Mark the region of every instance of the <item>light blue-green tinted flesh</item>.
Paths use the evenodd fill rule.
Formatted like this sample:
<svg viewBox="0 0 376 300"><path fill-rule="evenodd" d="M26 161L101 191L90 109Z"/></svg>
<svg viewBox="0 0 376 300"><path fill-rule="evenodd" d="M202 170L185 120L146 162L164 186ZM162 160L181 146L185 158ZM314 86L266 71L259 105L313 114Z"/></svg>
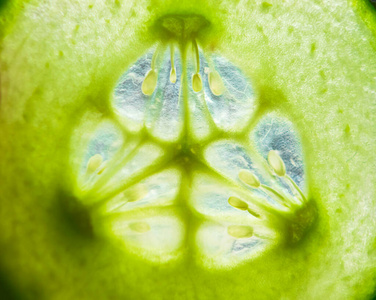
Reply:
<svg viewBox="0 0 376 300"><path fill-rule="evenodd" d="M103 161L107 161L112 158L122 145L123 139L121 132L116 127L108 123L106 123L99 126L93 134L92 138L89 142L87 149L81 168L81 172L84 173L86 170L89 159L93 156L97 154L101 154Z"/></svg>
<svg viewBox="0 0 376 300"><path fill-rule="evenodd" d="M121 76L113 94L113 105L124 126L132 127L134 122L157 139L149 142L130 140L118 151L123 143L123 136L115 126L100 125L89 143L81 171L86 171L87 161L95 154L100 154L105 161L116 156L115 163L110 163L100 176L104 178L96 187L98 194L108 196L108 201L103 204L107 214L119 216L113 227L114 232L122 236L130 250L158 261L163 257L175 257L184 243L186 226L178 212L182 207L178 197L182 183L180 170L176 166L165 169L164 161L165 149L161 141L173 142L178 140L183 131L183 126L189 126L187 140L199 144L212 134L215 128L228 132L240 131L248 127L256 109L256 97L251 83L238 68L219 55L205 56L200 52L200 73L204 89L198 92L192 90L192 77L196 70L194 55L187 55L187 74L184 90L182 84L182 59L179 51L174 52L174 63L176 70L176 83L170 81L171 62L170 49L159 50L155 66L158 77L156 88L151 96L143 95L141 88L145 76L150 69L154 50L144 55ZM259 121L251 132L243 135L250 138L248 143L237 137L212 141L205 146L204 155L208 170L192 170L192 185L186 208L203 221L197 226L196 247L202 257L216 265L230 266L235 261L241 262L254 256L268 245L268 241L257 236L259 217L233 207L228 202L229 196L237 197L247 202L251 211L261 211L257 201L264 201L281 208L280 201L261 189L255 189L240 181L239 173L243 168L255 174L262 184L274 189L288 198L297 194L285 180L275 175L267 164L267 156L270 150L277 150L286 165L287 174L304 190L305 180L302 149L299 137L291 122L275 113L269 113ZM209 71L217 71L223 80L225 91L220 97L213 94L209 85ZM246 238L234 238L228 231L230 225L244 225L253 227L254 235ZM139 232L132 230L132 222L147 222L151 231ZM156 167L162 168L152 175ZM213 171L222 176L213 176ZM150 216L147 211L154 212Z"/></svg>
<svg viewBox="0 0 376 300"><path fill-rule="evenodd" d="M204 89L198 92L195 92L192 87L192 76L195 72L196 67L194 61L190 60L187 61L188 87L189 106L190 120L190 126L194 137L199 139L203 139L208 136L211 132L210 124L212 117L208 109L205 96ZM203 75L203 69L201 66L201 75Z"/></svg>
<svg viewBox="0 0 376 300"><path fill-rule="evenodd" d="M140 199L134 202L128 202L126 190L120 193L110 200L106 205L106 212L118 212L129 211L141 208L155 206L168 206L173 205L179 190L181 173L177 170L172 169L168 169L147 178L135 186L133 186L129 189L140 189L144 190Z"/></svg>
<svg viewBox="0 0 376 300"><path fill-rule="evenodd" d="M196 241L203 256L206 258L202 263L207 264L214 263L218 266L228 266L232 267L237 264L243 261L243 262L257 255L258 252L263 250L268 244L265 240L253 236L249 238L243 238L237 239L231 236L227 232L227 227L235 224L223 224L209 221L207 222L203 222L199 228L196 237Z"/></svg>
<svg viewBox="0 0 376 300"><path fill-rule="evenodd" d="M277 150L285 164L287 173L297 184L300 188L304 189L304 170L303 157L300 138L299 137L291 122L284 118L278 117L274 114L269 114L261 119L254 131L251 135L251 139L255 142L257 150L266 159L270 150Z"/></svg>
<svg viewBox="0 0 376 300"><path fill-rule="evenodd" d="M203 77L203 87L206 101L210 112L217 126L224 130L240 130L246 126L253 115L255 108L255 95L250 83L239 69L224 58L216 55L212 55L213 66L222 78L226 91L218 97L211 92L209 84L209 71L213 71L205 59L203 55L200 55L201 67L200 71Z"/></svg>
<svg viewBox="0 0 376 300"><path fill-rule="evenodd" d="M151 68L151 63L153 54L151 51L141 58L122 75L115 89L114 96L114 106L118 114L128 120L135 122L141 127L145 124L147 128L153 136L166 141L176 140L179 136L182 130L183 124L183 104L181 90L181 81L182 67L180 53L175 50L174 60L176 71L176 83L171 83L170 78L171 62L169 49L157 54L155 69L158 76L157 85L152 95L144 95L141 88L145 76ZM127 127L127 121L123 122Z"/></svg>
<svg viewBox="0 0 376 300"><path fill-rule="evenodd" d="M153 53L149 52L141 58L122 75L114 91L114 106L119 115L124 117L141 125L145 123L150 132L155 136L166 141L175 140L182 131L184 110L181 79L182 71L182 62L179 50L175 52L174 59L177 78L175 84L169 81L171 66L169 50L163 53L159 54L161 59L156 70L158 74L157 86L153 94L149 96L144 95L141 90L142 83L147 73L150 69ZM187 70L188 78L187 78L189 101L189 106L191 118L191 128L196 138L205 138L210 132L208 111L218 128L225 130L240 130L246 126L252 116L255 109L255 95L250 83L238 68L222 57L213 54L211 65L200 53L200 72L203 83L203 90L195 94L192 88L191 78L195 71L195 65L193 59L188 59ZM226 89L222 95L216 96L211 92L208 79L209 71L214 69L220 74Z"/></svg>
<svg viewBox="0 0 376 300"><path fill-rule="evenodd" d="M177 50L174 56L174 60L176 71L176 82L172 83L170 80L171 61L170 59L170 51L165 51L161 65L158 72L158 80L156 89L151 98L147 109L146 126L153 135L165 141L176 140L181 132L183 125L183 104L181 90L181 78L182 68L180 54Z"/></svg>
<svg viewBox="0 0 376 300"><path fill-rule="evenodd" d="M233 141L218 141L220 142L215 142L210 145L205 152L205 157L210 166L222 174L226 177L230 178L234 181L241 183L238 175L239 175L240 170L245 169L250 171L258 177L261 183L271 186L273 184L273 180L261 166L261 164L255 161L254 157L250 158L252 154L243 147L237 144ZM249 188L249 192L259 197L264 198L272 204L276 205L276 201L258 189Z"/></svg>
<svg viewBox="0 0 376 300"><path fill-rule="evenodd" d="M217 218L226 217L230 218L234 221L247 214L243 211L241 211L231 206L228 202L230 196L242 197L234 189L208 175L202 174L196 174L194 177L190 202L195 211L202 215L212 218Z"/></svg>
<svg viewBox="0 0 376 300"><path fill-rule="evenodd" d="M116 110L120 116L123 116L138 123L143 123L148 102L151 96L147 96L142 93L141 87L146 74L150 70L153 53L151 50L150 52L143 56L122 75L115 88L113 102Z"/></svg>

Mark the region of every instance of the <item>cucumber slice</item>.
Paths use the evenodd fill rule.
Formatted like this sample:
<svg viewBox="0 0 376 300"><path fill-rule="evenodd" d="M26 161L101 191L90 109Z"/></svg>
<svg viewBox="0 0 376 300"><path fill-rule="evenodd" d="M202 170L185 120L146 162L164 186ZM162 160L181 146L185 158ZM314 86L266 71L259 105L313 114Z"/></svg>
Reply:
<svg viewBox="0 0 376 300"><path fill-rule="evenodd" d="M277 1L126 1L38 1L30 0L4 5L1 11L1 28L0 177L1 186L0 233L1 252L0 265L2 292L9 297L32 299L250 299L370 299L375 289L376 242L375 221L375 102L376 98L375 15L370 6L358 1L341 0L285 2ZM138 212L127 216L126 238L114 234L112 224L119 220L105 214L117 194L105 185L87 197L78 181L80 169L72 161L82 163L80 140L95 131L99 124L108 120L126 137L150 138L151 134L135 125L128 131L114 110L113 93L119 78L157 43L168 48L172 39L180 45L196 40L202 55L215 53L239 68L252 85L257 109L249 121L249 129L261 126L264 117L271 113L291 123L301 141L304 182L295 174L294 181L315 206L318 218L296 244L258 245L253 253L246 251L258 228L274 229L276 225L252 228L242 211L223 203L233 210L225 221L216 219L215 207L204 208L187 195L207 170L191 157L205 157L199 146L204 139L214 143L218 136L210 134L217 124L224 124L220 131L223 141L241 136L241 129L232 131L218 118L188 130L196 132L191 140L181 143L186 127L166 138L158 127L151 146L159 149L155 164L134 175L141 184L164 171L158 164L162 157L176 157L175 165L168 165L167 170L175 170L184 189L177 196L179 209L167 209L162 202L149 208L142 188L127 192L125 198L141 198L131 203ZM202 91L197 79L192 93L210 90L219 98L223 90L216 73L206 82L202 72ZM177 237L163 248L155 239L149 249L144 234L154 237L170 234ZM238 191L231 186L231 196L242 197L246 187L237 182ZM306 219L302 212L291 230L297 232L302 219ZM247 135L243 140L256 149L258 143ZM232 213L240 215L238 224L231 219ZM226 255L229 249L235 249L238 256ZM240 241L233 247L229 246L233 238ZM235 184L228 177L223 186ZM262 212L258 206L253 208L255 215ZM101 202L103 194L112 202ZM179 64L175 65L178 84ZM265 154L260 152L258 158L262 162ZM189 94L190 76L185 95ZM189 24L183 31L180 24ZM291 166L285 161L287 173ZM100 164L97 158L91 166Z"/></svg>

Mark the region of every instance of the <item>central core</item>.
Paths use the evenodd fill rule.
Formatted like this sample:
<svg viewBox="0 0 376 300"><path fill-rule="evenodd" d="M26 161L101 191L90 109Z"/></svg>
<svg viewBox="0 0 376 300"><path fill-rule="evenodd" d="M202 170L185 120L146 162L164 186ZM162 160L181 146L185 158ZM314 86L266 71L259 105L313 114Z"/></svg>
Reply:
<svg viewBox="0 0 376 300"><path fill-rule="evenodd" d="M156 27L160 29L161 34L163 38L172 38L181 41L190 40L188 39L196 38L200 31L204 29L210 25L210 22L202 16L198 15L180 15L166 15L157 20Z"/></svg>

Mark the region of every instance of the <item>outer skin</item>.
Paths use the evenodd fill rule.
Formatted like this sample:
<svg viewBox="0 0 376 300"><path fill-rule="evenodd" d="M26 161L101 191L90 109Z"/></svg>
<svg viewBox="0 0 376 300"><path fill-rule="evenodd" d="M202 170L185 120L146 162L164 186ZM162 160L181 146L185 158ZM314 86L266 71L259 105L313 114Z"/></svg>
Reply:
<svg viewBox="0 0 376 300"><path fill-rule="evenodd" d="M375 18L357 2L340 0L262 1L128 1L56 1L29 1L19 5L5 7L1 44L0 161L0 284L4 299L80 299L367 299L371 298L376 285L376 203L375 197L376 89ZM232 269L205 269L192 254L180 261L165 265L153 264L125 252L111 239L100 238L93 234L85 220L85 209L72 208L70 193L75 179L69 167L70 141L73 130L83 118L94 119L102 115L111 115L110 102L113 88L118 78L156 40L155 32L150 29L155 19L169 13L201 14L211 22L213 29L199 38L207 45L215 48L244 71L254 82L259 95L260 107L281 112L294 122L302 136L309 182L309 195L318 205L319 223L299 246L292 248L279 248L255 260Z"/></svg>

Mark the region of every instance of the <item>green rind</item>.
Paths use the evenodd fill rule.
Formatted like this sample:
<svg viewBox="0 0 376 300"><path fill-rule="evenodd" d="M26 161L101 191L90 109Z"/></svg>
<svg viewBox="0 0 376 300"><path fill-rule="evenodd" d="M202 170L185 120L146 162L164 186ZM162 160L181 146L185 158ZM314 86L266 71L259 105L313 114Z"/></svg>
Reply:
<svg viewBox="0 0 376 300"><path fill-rule="evenodd" d="M13 1L5 0L0 0L0 40L2 40L5 35L11 31L12 25L13 24L14 24L17 17L21 12L24 6L25 5L23 4L28 2L28 0L11 0Z"/></svg>
<svg viewBox="0 0 376 300"><path fill-rule="evenodd" d="M178 6L173 1L113 2L97 2L91 7L81 2L30 3L12 25L12 32L2 41L1 74L1 156L0 180L2 188L0 218L0 243L3 272L26 299L250 299L320 299L368 299L375 286L375 223L374 219L375 195L374 171L375 167L375 97L376 59L370 41L374 35L361 21L347 1L321 1L292 3L269 1L272 6L266 6L259 2L220 2L180 1ZM101 114L111 116L109 103L112 89L122 72L152 45L155 37L148 30L157 18L166 13L200 13L221 29L210 37L207 47L217 48L223 55L241 67L255 83L262 107L282 112L299 128L305 150L311 197L317 202L320 222L300 247L289 249L282 248L266 253L258 259L230 270L209 270L196 263L196 258L189 254L187 259L170 265L155 265L125 252L117 242L96 238L70 220L61 209L69 199L74 177L69 171L70 137L82 118L94 119Z"/></svg>
<svg viewBox="0 0 376 300"><path fill-rule="evenodd" d="M376 3L371 4L370 0L352 0L348 2L355 7L358 14L362 19L365 24L373 34L374 38L369 41L373 46L376 51Z"/></svg>

